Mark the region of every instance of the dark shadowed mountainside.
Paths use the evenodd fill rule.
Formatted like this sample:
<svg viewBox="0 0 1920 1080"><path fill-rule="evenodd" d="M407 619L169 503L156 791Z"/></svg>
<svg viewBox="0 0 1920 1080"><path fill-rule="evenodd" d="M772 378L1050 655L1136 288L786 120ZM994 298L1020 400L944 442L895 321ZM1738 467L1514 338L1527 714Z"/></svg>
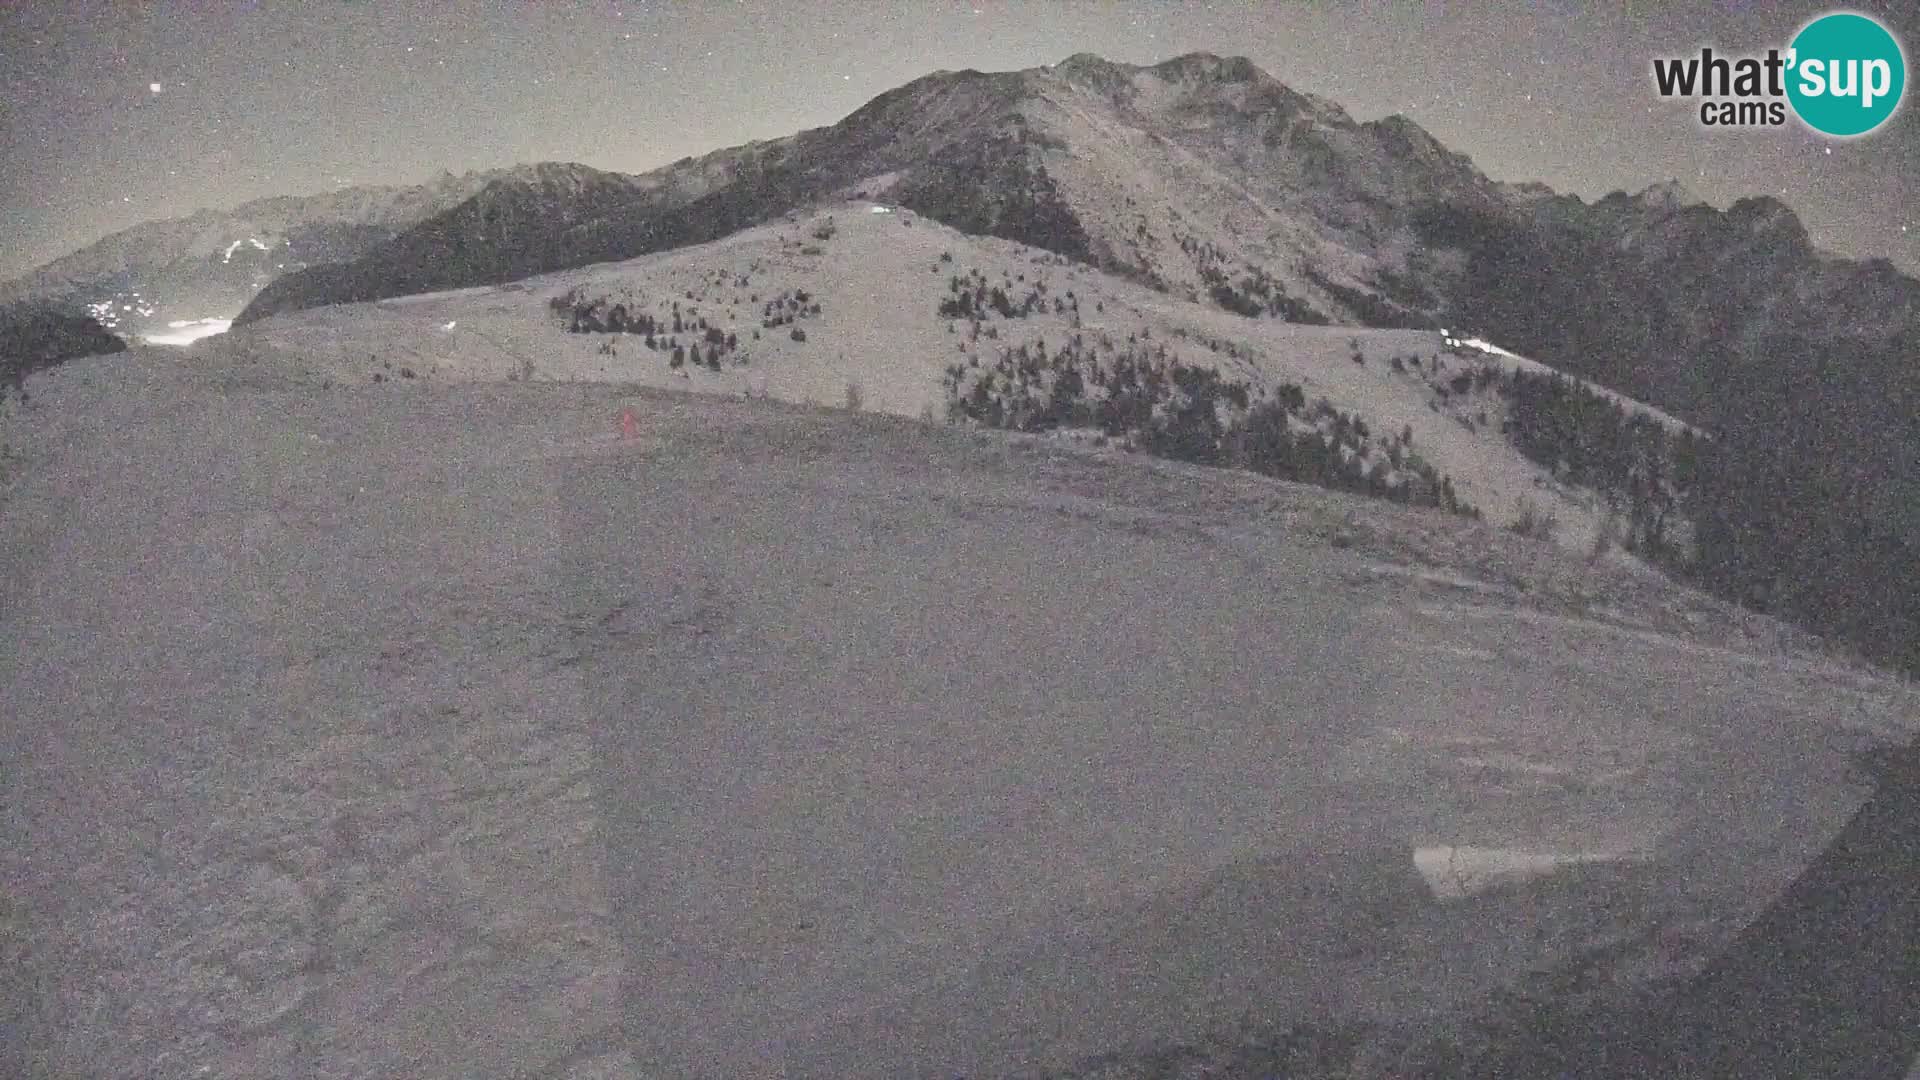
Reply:
<svg viewBox="0 0 1920 1080"><path fill-rule="evenodd" d="M120 338L108 332L93 318L44 304L18 304L0 309L0 386L19 386L27 375L70 359L88 355L123 351L127 347Z"/></svg>

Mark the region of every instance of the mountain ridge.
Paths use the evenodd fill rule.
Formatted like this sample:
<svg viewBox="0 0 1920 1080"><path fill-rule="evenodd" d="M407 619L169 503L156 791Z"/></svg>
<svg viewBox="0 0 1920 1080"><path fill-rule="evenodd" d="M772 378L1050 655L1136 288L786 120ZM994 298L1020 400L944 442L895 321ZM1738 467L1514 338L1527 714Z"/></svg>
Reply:
<svg viewBox="0 0 1920 1080"><path fill-rule="evenodd" d="M933 73L880 95L835 125L720 151L645 174L657 181L624 211L653 220L624 226L607 218L569 226L570 257L523 235L494 234L450 222L428 228L521 251L504 259L494 252L441 263L432 287L463 287L595 261L624 257L724 234L699 219L716 220L726 231L761 222L876 177L898 202L960 227L1040 245L1148 280L1178 281L1197 291L1208 285L1201 267L1163 268L1141 254L1116 222L1092 230L1084 220L1067 225L1061 204L1097 193L1102 177L1079 170L1066 191L1053 173L1072 163L1043 158L1074 145L1089 105L1101 102L1106 136L1128 126L1145 132L1166 173L1191 165L1194 147L1179 145L1183 135L1252 122L1252 143L1228 150L1244 156L1288 150L1318 125L1330 125L1346 137L1398 147L1450 175L1442 186L1491 189L1462 156L1450 153L1405 117L1359 125L1334 103L1294 92L1244 59L1194 53L1154 65L1123 65L1082 53L1051 67L999 73ZM421 283L403 264L433 247L414 236L372 253L353 275L365 283L345 287L337 273L315 273L268 289L242 318L346 295L364 299ZM693 196L714 200L683 214L685 202L672 196L687 173L702 170L727 180ZM1372 205L1407 197L1378 164L1364 176ZM1163 212L1147 228L1157 243L1178 244ZM1324 147L1310 155L1305 168L1341 157ZM1228 176L1212 186L1231 195L1244 186ZM571 221L582 216L556 205L554 216ZM1300 210L1294 206L1261 210L1264 216ZM1293 289L1315 291L1313 283L1296 278ZM1324 305L1340 309L1340 300L1322 292ZM971 174L961 183L940 174Z"/></svg>
<svg viewBox="0 0 1920 1080"><path fill-rule="evenodd" d="M1861 264L1815 253L1793 211L1767 196L1715 210L1673 180L1587 202L1540 185L1495 182L1404 115L1358 123L1334 102L1293 91L1245 58L1194 52L1151 65L1123 64L1082 51L1046 67L1010 72L933 72L877 96L836 124L713 152L635 177L630 202L589 196L581 207L549 204L565 235L539 238L531 228L489 230L483 222L421 224L460 249L400 236L352 268L278 281L252 302L242 321L343 296L371 298L406 288L485 284L702 241L860 188L964 229L1026 242L1196 296L1249 283L1269 294L1267 308L1359 324L1437 325L1476 317L1473 306L1417 303L1447 276L1415 263L1429 240L1412 222L1428 204L1500 216L1522 228L1576 227L1598 243L1644 246L1648 258L1660 258L1662 241L1772 244L1800 275L1845 276ZM1144 207L1143 194L1159 197L1169 188L1217 203L1205 216L1175 205ZM1909 289L1889 264L1872 270L1881 291ZM406 263L430 256L441 266L426 275ZM1208 229L1187 228L1176 216L1213 218ZM488 198L523 205L534 193Z"/></svg>
<svg viewBox="0 0 1920 1080"><path fill-rule="evenodd" d="M274 195L251 200L229 209L203 208L185 216L144 222L113 233L0 284L0 304L33 303L93 312L107 326L135 332L157 328L172 319L231 318L274 276L286 269L346 260L477 193L490 182L514 174L514 168L455 173L445 171L426 182L408 185L361 185L303 195Z"/></svg>

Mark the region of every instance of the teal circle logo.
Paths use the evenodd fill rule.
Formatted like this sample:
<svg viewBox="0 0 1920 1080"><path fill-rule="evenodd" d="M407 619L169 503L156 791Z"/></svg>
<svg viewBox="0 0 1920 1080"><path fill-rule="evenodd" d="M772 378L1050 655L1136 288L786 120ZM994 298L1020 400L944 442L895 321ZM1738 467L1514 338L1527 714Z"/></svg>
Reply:
<svg viewBox="0 0 1920 1080"><path fill-rule="evenodd" d="M1825 15L1805 25L1790 45L1787 96L1797 115L1814 130L1831 136L1850 137L1865 134L1883 125L1896 111L1903 96L1906 64L1902 48L1890 32L1876 20L1859 14L1844 12Z"/></svg>

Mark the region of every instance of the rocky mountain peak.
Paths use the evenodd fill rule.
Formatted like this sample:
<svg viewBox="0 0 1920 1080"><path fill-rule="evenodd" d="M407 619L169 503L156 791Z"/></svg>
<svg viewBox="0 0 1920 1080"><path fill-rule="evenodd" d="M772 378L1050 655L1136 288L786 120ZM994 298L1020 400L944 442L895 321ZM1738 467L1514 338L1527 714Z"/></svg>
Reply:
<svg viewBox="0 0 1920 1080"><path fill-rule="evenodd" d="M1811 254L1811 243L1804 226L1795 213L1782 201L1772 196L1761 195L1739 199L1726 212L1726 221L1750 236L1780 246L1783 251L1802 255Z"/></svg>
<svg viewBox="0 0 1920 1080"><path fill-rule="evenodd" d="M1362 126L1373 131L1382 142L1399 157L1450 167L1467 160L1465 156L1449 150L1429 132L1412 119L1402 114L1394 114Z"/></svg>
<svg viewBox="0 0 1920 1080"><path fill-rule="evenodd" d="M1123 100L1132 96L1134 90L1133 79L1139 68L1114 62L1089 52L1081 52L1040 71L1044 77L1058 80L1112 100Z"/></svg>
<svg viewBox="0 0 1920 1080"><path fill-rule="evenodd" d="M1651 208L1666 210L1677 210L1687 207L1701 204L1705 202L1675 178L1651 185L1640 192L1634 197Z"/></svg>
<svg viewBox="0 0 1920 1080"><path fill-rule="evenodd" d="M596 183L620 180L623 175L608 172L573 162L541 162L517 166L507 171L495 181L545 188L559 192L576 192Z"/></svg>
<svg viewBox="0 0 1920 1080"><path fill-rule="evenodd" d="M1200 51L1181 55L1154 65L1150 70L1162 78L1200 83L1220 83L1253 82L1268 78L1265 73L1244 56L1222 57L1209 52Z"/></svg>
<svg viewBox="0 0 1920 1080"><path fill-rule="evenodd" d="M1127 73L1131 66L1117 63L1091 52L1079 52L1052 66L1055 72L1064 76L1091 75L1110 73Z"/></svg>

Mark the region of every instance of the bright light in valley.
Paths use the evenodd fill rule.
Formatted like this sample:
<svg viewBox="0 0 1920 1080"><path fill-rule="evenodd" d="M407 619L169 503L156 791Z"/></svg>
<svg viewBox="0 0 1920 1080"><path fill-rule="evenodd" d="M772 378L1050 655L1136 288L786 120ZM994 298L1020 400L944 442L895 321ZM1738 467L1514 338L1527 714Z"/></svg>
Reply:
<svg viewBox="0 0 1920 1080"><path fill-rule="evenodd" d="M198 320L176 320L169 322L169 328L174 332L144 336L143 341L148 344L165 345L186 345L203 338L226 332L232 325L232 319L202 319Z"/></svg>

